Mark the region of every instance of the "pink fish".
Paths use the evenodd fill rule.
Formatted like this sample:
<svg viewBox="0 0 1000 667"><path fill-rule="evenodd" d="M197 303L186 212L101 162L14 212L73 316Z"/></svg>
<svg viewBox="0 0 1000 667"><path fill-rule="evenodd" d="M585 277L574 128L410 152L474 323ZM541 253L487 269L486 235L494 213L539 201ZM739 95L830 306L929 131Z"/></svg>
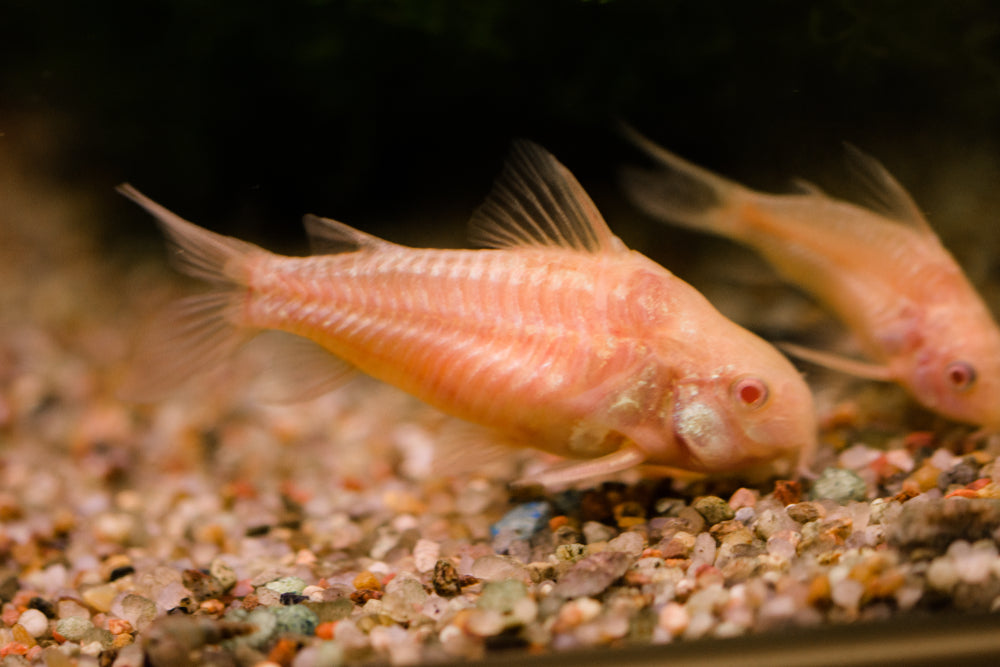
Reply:
<svg viewBox="0 0 1000 667"><path fill-rule="evenodd" d="M184 300L176 310L176 331L160 333L163 353L142 375L152 396L226 358L258 331L277 329L311 340L344 364L398 387L449 414L494 430L506 443L532 447L577 460L524 481L558 485L647 463L702 473L739 470L774 460L807 463L815 445L816 429L811 394L797 371L774 347L719 314L697 291L615 237L573 175L547 152L531 144L518 143L493 192L471 222L473 238L492 249L468 250L415 249L393 244L332 220L307 215L305 225L313 240L342 252L304 257L283 257L242 241L213 233L181 219L125 184L119 190L155 216L173 246L173 258L181 271L214 284L216 291Z"/></svg>
<svg viewBox="0 0 1000 667"><path fill-rule="evenodd" d="M994 429L1000 427L1000 330L979 295L934 233L907 192L876 160L851 147L848 153L871 194L870 208L831 198L810 184L802 183L804 194L776 195L756 192L691 164L628 129L633 140L663 168L657 172L629 171L624 178L626 189L637 204L656 218L719 234L744 243L759 251L782 275L814 295L852 330L871 363L790 345L785 349L810 361L865 378L898 382L926 407L949 418Z"/></svg>

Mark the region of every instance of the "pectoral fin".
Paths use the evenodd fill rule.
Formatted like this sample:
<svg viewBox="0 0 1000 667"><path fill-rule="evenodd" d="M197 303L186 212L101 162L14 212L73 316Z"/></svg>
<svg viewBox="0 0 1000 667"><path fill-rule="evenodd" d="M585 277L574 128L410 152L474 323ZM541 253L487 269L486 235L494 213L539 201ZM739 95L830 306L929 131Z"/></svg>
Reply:
<svg viewBox="0 0 1000 667"><path fill-rule="evenodd" d="M782 343L778 346L790 355L804 360L836 371L863 378L879 381L895 381L896 379L891 369L887 366L862 361L840 356L835 354L812 349L789 343Z"/></svg>
<svg viewBox="0 0 1000 667"><path fill-rule="evenodd" d="M546 487L563 487L589 478L608 475L624 471L637 466L645 462L647 456L635 444L627 444L619 449L607 455L596 458L554 466L538 473L523 476L513 483L517 486L536 484Z"/></svg>

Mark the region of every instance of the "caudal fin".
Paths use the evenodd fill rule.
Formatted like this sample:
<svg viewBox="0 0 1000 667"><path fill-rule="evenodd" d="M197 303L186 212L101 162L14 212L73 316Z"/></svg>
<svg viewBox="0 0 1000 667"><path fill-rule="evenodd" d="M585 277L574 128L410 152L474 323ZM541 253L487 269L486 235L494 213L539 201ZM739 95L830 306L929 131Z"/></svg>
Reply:
<svg viewBox="0 0 1000 667"><path fill-rule="evenodd" d="M267 252L252 244L211 232L187 221L154 202L128 184L122 184L117 190L140 205L155 217L171 245L170 260L181 272L214 284L215 291L183 299L171 305L156 318L140 343L135 361L119 391L123 398L137 402L151 402L165 397L192 379L217 366L233 355L238 348L257 332L240 325L240 306L248 276L248 257Z"/></svg>
<svg viewBox="0 0 1000 667"><path fill-rule="evenodd" d="M659 169L650 170L633 167L622 168L621 184L628 197L640 208L656 219L733 238L741 238L740 219L735 208L740 199L751 193L746 188L690 163L657 145L627 125L622 125L622 131L629 140L656 162Z"/></svg>

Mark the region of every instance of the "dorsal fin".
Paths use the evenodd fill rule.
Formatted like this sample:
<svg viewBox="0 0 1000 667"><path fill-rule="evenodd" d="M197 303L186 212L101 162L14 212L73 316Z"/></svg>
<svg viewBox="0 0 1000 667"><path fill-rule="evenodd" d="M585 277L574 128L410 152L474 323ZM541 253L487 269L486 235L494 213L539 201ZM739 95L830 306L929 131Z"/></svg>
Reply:
<svg viewBox="0 0 1000 667"><path fill-rule="evenodd" d="M395 245L390 242L356 229L344 223L330 219L310 214L303 217L303 223L310 241L311 250L313 254L333 254L356 251L362 249L375 249Z"/></svg>
<svg viewBox="0 0 1000 667"><path fill-rule="evenodd" d="M531 142L521 140L514 143L511 153L489 196L470 220L470 239L475 243L489 247L561 247L589 253L622 252L626 247L610 230L590 198L572 174L548 152Z"/></svg>
<svg viewBox="0 0 1000 667"><path fill-rule="evenodd" d="M857 179L862 195L861 203L872 210L894 220L933 235L933 231L910 195L879 161L851 144L845 143L846 156L852 173Z"/></svg>

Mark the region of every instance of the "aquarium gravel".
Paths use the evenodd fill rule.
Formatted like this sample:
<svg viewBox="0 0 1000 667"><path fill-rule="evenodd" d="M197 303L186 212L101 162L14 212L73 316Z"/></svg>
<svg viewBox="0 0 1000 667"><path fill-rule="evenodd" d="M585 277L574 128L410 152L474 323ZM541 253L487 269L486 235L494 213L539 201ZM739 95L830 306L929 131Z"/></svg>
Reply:
<svg viewBox="0 0 1000 667"><path fill-rule="evenodd" d="M114 394L143 321L181 290L158 259L108 259L84 236L70 232L65 211L30 208L31 217L14 217L3 227L0 272L0 661L4 665L279 665L301 667L368 663L415 664L635 645L666 645L812 627L883 621L897 616L996 611L1000 606L1000 440L918 413L895 389L816 374L822 430L815 479L679 481L634 475L559 492L510 488L508 481L537 458L517 452L480 470L475 452L465 452L463 470L434 464L435 443L446 440L450 423L428 407L387 386L363 379L308 403L276 406L259 403L238 371L212 378L191 394L144 407L123 403Z"/></svg>

